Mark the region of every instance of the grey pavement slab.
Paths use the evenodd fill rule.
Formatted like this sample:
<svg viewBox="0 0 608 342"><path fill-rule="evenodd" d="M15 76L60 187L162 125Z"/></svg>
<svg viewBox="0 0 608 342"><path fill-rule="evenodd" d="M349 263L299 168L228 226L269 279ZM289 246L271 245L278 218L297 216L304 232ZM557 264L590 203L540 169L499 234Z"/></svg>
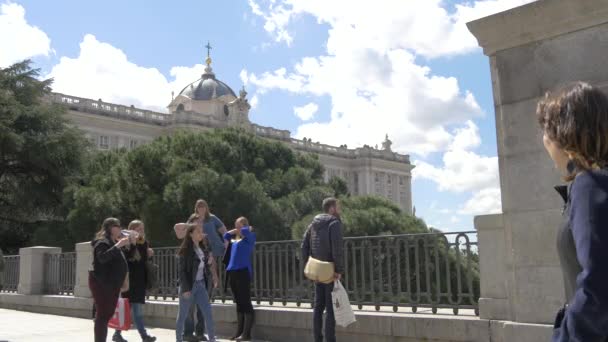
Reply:
<svg viewBox="0 0 608 342"><path fill-rule="evenodd" d="M74 342L93 341L93 321L90 319L84 319L34 313L11 310L0 309L0 342L64 342ZM148 328L149 334L156 336L158 342L175 341L175 335L174 330L154 328ZM136 330L131 330L123 333L123 336L130 342L139 342L141 340ZM111 341L111 332L108 337L107 341ZM218 339L222 342L229 341L226 339Z"/></svg>

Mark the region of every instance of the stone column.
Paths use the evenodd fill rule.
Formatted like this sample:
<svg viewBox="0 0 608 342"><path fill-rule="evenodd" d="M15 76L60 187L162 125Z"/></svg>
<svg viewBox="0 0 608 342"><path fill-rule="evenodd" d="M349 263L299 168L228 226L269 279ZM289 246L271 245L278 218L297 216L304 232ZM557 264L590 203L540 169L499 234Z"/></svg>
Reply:
<svg viewBox="0 0 608 342"><path fill-rule="evenodd" d="M477 216L475 219L475 228L477 232L479 251L480 275L481 295L479 301L480 318L494 320L508 320L510 317L510 310L507 292L507 272L506 272L508 260L506 259L507 255L505 248L505 232L503 218L503 214L495 215Z"/></svg>
<svg viewBox="0 0 608 342"><path fill-rule="evenodd" d="M468 23L468 28L477 39L485 54L489 56L494 100L504 226L506 294L509 304L509 317L512 322L551 324L558 309L564 302L563 282L556 250L556 233L560 220L561 200L552 187L560 182L559 175L543 148L541 132L536 122L535 111L537 102L547 91L569 82L581 80L606 89L608 78L606 59L608 52L608 2L604 0L543 0ZM482 315L491 316L496 314L490 309ZM498 250L495 257L500 258Z"/></svg>
<svg viewBox="0 0 608 342"><path fill-rule="evenodd" d="M57 247L48 247L38 246L36 247L20 248L19 252L20 258L20 265L19 276L18 293L25 295L36 295L43 294L44 290L45 262L45 254L57 254L61 253L61 248Z"/></svg>
<svg viewBox="0 0 608 342"><path fill-rule="evenodd" d="M93 251L90 242L83 242L75 245L76 255L76 279L74 291L74 297L84 297L88 298L92 297L88 284L89 268L90 270L93 260Z"/></svg>

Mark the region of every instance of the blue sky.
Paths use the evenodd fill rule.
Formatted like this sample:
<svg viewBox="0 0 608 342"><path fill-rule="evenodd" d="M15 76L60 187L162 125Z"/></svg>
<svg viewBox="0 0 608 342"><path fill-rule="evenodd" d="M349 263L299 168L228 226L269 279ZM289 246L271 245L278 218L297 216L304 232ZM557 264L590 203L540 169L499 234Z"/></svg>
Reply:
<svg viewBox="0 0 608 342"><path fill-rule="evenodd" d="M176 1L170 3L138 0L93 2L58 0L53 2L28 0L5 2L0 1L0 68L23 58L32 58L44 75L55 78L55 90L73 95L160 110L170 102L171 95L199 77L206 52L204 45L211 41L213 65L216 76L236 90L245 85L253 106L249 117L255 123L290 130L293 136L352 147L379 144L388 133L397 151L410 154L417 166L413 184L413 195L417 213L431 225L447 231L473 229L473 215L500 211L494 118L488 58L484 56L465 26L467 21L524 4L531 0L444 1L436 0L384 1L364 2L300 0Z"/></svg>

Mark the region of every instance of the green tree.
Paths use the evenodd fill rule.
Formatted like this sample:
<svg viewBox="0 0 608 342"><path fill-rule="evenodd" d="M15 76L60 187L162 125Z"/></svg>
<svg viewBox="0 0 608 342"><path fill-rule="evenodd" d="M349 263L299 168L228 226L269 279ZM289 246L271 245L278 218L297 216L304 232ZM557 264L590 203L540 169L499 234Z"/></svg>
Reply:
<svg viewBox="0 0 608 342"><path fill-rule="evenodd" d="M389 200L384 198L373 196L342 197L341 202L342 213L341 217L344 227L344 236L365 236L388 235L423 233L428 233L429 231L424 222L420 219L404 213L399 207ZM314 217L319 211L322 198L321 198L314 209L310 211L312 213L304 217L293 224L291 230L293 239L301 239L306 229Z"/></svg>
<svg viewBox="0 0 608 342"><path fill-rule="evenodd" d="M324 197L332 195L335 191L322 181L323 169L315 156L298 154L279 142L268 141L241 130L227 129L204 133L180 132L168 137L163 137L130 151L114 151L97 153L90 161L84 172L81 185L71 188L68 192L66 203L70 203L69 224L72 236L83 238L90 237L103 218L107 216L117 216L126 222L135 218L143 218L148 233L156 245L172 245L176 243L171 228L175 222L184 221L193 210L194 202L200 198L206 199L212 210L229 228L238 216L246 215L255 226L260 240L282 240L291 238L290 226L298 219L316 210Z"/></svg>
<svg viewBox="0 0 608 342"><path fill-rule="evenodd" d="M63 220L62 204L64 189L69 186L79 172L86 152L82 147L87 146L87 142L78 130L68 125L64 116L65 110L63 106L51 104L44 100L51 90L52 80L38 81L40 74L38 69L32 69L30 61L24 61L0 70L0 247L10 253L29 242L37 228Z"/></svg>

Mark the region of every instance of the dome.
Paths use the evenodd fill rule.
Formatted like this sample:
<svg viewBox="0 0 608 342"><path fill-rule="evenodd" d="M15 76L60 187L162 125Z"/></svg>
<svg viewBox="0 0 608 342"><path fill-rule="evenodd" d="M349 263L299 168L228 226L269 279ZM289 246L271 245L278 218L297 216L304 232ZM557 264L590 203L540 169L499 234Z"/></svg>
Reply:
<svg viewBox="0 0 608 342"><path fill-rule="evenodd" d="M204 73L200 79L186 86L179 94L187 97L193 100L200 100L202 101L214 99L226 95L230 95L236 98L235 92L226 84L216 79L214 74L208 65Z"/></svg>

